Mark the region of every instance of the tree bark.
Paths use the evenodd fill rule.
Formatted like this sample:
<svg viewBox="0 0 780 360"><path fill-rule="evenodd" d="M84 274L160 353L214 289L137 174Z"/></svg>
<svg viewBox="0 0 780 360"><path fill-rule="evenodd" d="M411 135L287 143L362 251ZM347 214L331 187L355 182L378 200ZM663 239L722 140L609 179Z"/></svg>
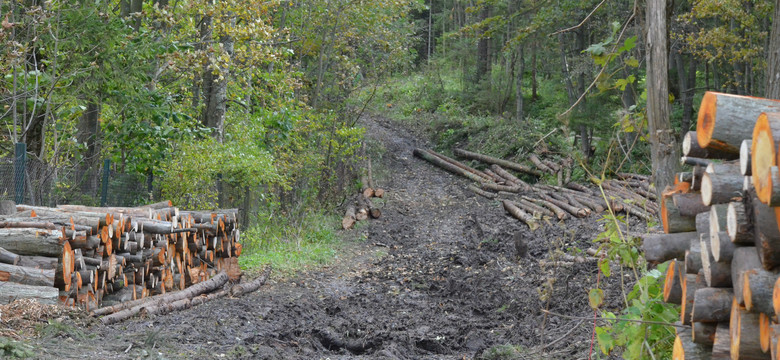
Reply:
<svg viewBox="0 0 780 360"><path fill-rule="evenodd" d="M495 164L516 171L536 176L540 176L543 174L539 171L531 168L530 167L513 162L485 155L467 151L462 149L455 149L454 154L459 157L467 159L472 159L484 162L490 164Z"/></svg>
<svg viewBox="0 0 780 360"><path fill-rule="evenodd" d="M6 304L18 299L34 299L43 304L57 304L59 300L59 290L53 287L45 286L24 285L11 282L0 282L0 304Z"/></svg>
<svg viewBox="0 0 780 360"><path fill-rule="evenodd" d="M708 287L695 290L692 317L692 322L699 322L714 323L728 321L730 316L733 293L732 288L719 288Z"/></svg>
<svg viewBox="0 0 780 360"><path fill-rule="evenodd" d="M780 99L780 6L775 6L773 20L770 35L767 64L767 71L766 75L767 81L765 96L766 98L775 99Z"/></svg>
<svg viewBox="0 0 780 360"><path fill-rule="evenodd" d="M524 102L522 88L523 84L524 70L525 70L523 46L521 45L518 49L519 55L517 60L519 65L518 70L515 75L516 79L516 87L515 91L516 103L516 121L521 124L524 121L523 100Z"/></svg>
<svg viewBox="0 0 780 360"><path fill-rule="evenodd" d="M691 240L698 240L698 234L695 232L686 232L671 234L648 234L643 237L643 243L642 248L645 254L646 260L651 263L661 263L671 259L684 260L685 251L689 249Z"/></svg>

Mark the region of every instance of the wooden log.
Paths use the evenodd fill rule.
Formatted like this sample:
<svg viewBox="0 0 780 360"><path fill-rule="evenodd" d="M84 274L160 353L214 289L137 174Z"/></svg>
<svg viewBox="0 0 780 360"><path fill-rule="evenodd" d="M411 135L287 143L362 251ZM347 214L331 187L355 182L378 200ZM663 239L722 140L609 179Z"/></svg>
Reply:
<svg viewBox="0 0 780 360"><path fill-rule="evenodd" d="M731 360L730 351L730 330L728 322L721 322L717 325L712 352L712 360Z"/></svg>
<svg viewBox="0 0 780 360"><path fill-rule="evenodd" d="M30 255L56 257L62 254L63 245L61 240L62 232L55 230L49 231L33 229L15 228L9 229L0 229L0 247L19 255Z"/></svg>
<svg viewBox="0 0 780 360"><path fill-rule="evenodd" d="M662 294L665 302L673 304L681 305L682 301L682 291L680 275L679 273L685 270L681 269L683 264L676 261L678 260L671 260L668 264L666 271Z"/></svg>
<svg viewBox="0 0 780 360"><path fill-rule="evenodd" d="M383 198L385 194L385 190L381 188L377 188L379 189L375 189L374 193L374 197L381 198Z"/></svg>
<svg viewBox="0 0 780 360"><path fill-rule="evenodd" d="M771 359L777 359L780 355L780 348L778 348L780 341L780 325L776 324L771 324L769 328L770 336L770 351Z"/></svg>
<svg viewBox="0 0 780 360"><path fill-rule="evenodd" d="M704 234L700 234L700 240L702 264L702 269L705 276L706 282L709 287L732 287L731 263L715 262L710 249L709 250L710 244L709 234Z"/></svg>
<svg viewBox="0 0 780 360"><path fill-rule="evenodd" d="M100 319L103 324L107 325L121 321L131 317L141 312L146 307L152 307L185 299L190 299L201 294L209 292L219 288L227 282L228 278L227 273L221 272L208 280L201 282L183 290L155 296L144 302L122 310L115 312L110 315L105 316Z"/></svg>
<svg viewBox="0 0 780 360"><path fill-rule="evenodd" d="M664 232L669 233L689 232L695 230L695 216L682 216L678 208L670 198L671 194L668 196L662 196L661 203L661 216Z"/></svg>
<svg viewBox="0 0 780 360"><path fill-rule="evenodd" d="M731 347L730 345L732 359L769 359L769 354L763 352L761 348L759 318L758 314L747 311L744 307L739 304L735 298L732 303L730 318L730 329Z"/></svg>
<svg viewBox="0 0 780 360"><path fill-rule="evenodd" d="M770 270L780 266L780 230L778 226L776 214L777 214L777 208L772 208L767 206L759 201L754 197L750 197L750 205L749 209L752 209L752 216L748 215L748 217L753 219L753 226L754 242L760 259L764 269Z"/></svg>
<svg viewBox="0 0 780 360"><path fill-rule="evenodd" d="M546 165L534 154L530 154L529 153L528 158L536 167L536 168L545 173L554 174L555 174L555 171Z"/></svg>
<svg viewBox="0 0 780 360"><path fill-rule="evenodd" d="M684 276L682 282L682 299L680 315L681 315L681 322L685 325L690 325L695 297L695 291L700 288L706 287L706 283L702 272L701 271L697 274L680 274Z"/></svg>
<svg viewBox="0 0 780 360"><path fill-rule="evenodd" d="M692 315L692 322L696 322L715 323L724 321L728 322L730 317L733 294L732 288L718 288L706 287L697 289L694 296Z"/></svg>
<svg viewBox="0 0 780 360"><path fill-rule="evenodd" d="M554 217L555 215L552 211L536 204L523 199L518 199L512 203L516 204L515 205L535 215L538 214L542 216Z"/></svg>
<svg viewBox="0 0 780 360"><path fill-rule="evenodd" d="M0 263L8 264L13 265L17 265L21 259L19 255L0 247Z"/></svg>
<svg viewBox="0 0 780 360"><path fill-rule="evenodd" d="M241 284L237 284L232 287L229 292L231 297L236 297L241 296L245 294L250 293L255 291L265 283L269 276L271 272L271 267L267 266L263 271L260 276L253 280L247 283Z"/></svg>
<svg viewBox="0 0 780 360"><path fill-rule="evenodd" d="M682 165L695 166L701 166L705 167L709 165L711 161L707 159L698 158L694 157L682 156L680 159L680 164Z"/></svg>
<svg viewBox="0 0 780 360"><path fill-rule="evenodd" d="M511 183L516 186L520 186L523 190L530 190L531 186L529 184L518 178L504 169L498 165L494 164L490 167L496 174L505 179Z"/></svg>
<svg viewBox="0 0 780 360"><path fill-rule="evenodd" d="M693 178L693 173L691 172L681 172L676 174L674 184L677 184L683 182L688 182L688 183L692 182Z"/></svg>
<svg viewBox="0 0 780 360"><path fill-rule="evenodd" d="M468 172L478 176L483 179L483 181L493 182L493 178L485 173L479 170L475 169L460 162L452 158L446 156L440 153L438 153L430 149L425 149L428 153L437 157Z"/></svg>
<svg viewBox="0 0 780 360"><path fill-rule="evenodd" d="M8 281L25 285L44 286L48 286L53 287L55 275L53 270L45 270L0 263L0 281L8 282Z"/></svg>
<svg viewBox="0 0 780 360"><path fill-rule="evenodd" d="M454 149L454 154L459 157L481 161L490 164L495 164L508 169L514 170L519 172L536 176L541 176L541 172L526 166L513 162L497 158L460 149Z"/></svg>
<svg viewBox="0 0 780 360"><path fill-rule="evenodd" d="M770 319L767 315L763 313L759 313L759 336L760 346L763 353L770 356L771 332L771 323Z"/></svg>
<svg viewBox="0 0 780 360"><path fill-rule="evenodd" d="M57 304L59 300L59 290L53 287L47 286L24 285L12 282L0 282L0 304L6 304L18 299L34 299L43 304Z"/></svg>
<svg viewBox="0 0 780 360"><path fill-rule="evenodd" d="M693 342L692 330L690 328L682 327L677 327L677 333L674 341L672 355L672 359L676 360L681 359L695 359L699 360L710 359L710 354L712 350L712 346Z"/></svg>
<svg viewBox="0 0 780 360"><path fill-rule="evenodd" d="M697 233L701 234L705 233L709 233L710 229L710 218L711 214L708 212L700 213L696 215L695 223Z"/></svg>
<svg viewBox="0 0 780 360"><path fill-rule="evenodd" d="M463 169L440 158L435 155L424 149L417 148L413 150L413 154L418 157L425 160L434 165L452 173L466 178L473 181L480 183L485 181L485 178Z"/></svg>
<svg viewBox="0 0 780 360"><path fill-rule="evenodd" d="M692 328L692 340L694 343L711 346L714 344L715 335L717 327L717 323L695 322L691 324Z"/></svg>
<svg viewBox="0 0 780 360"><path fill-rule="evenodd" d="M54 257L30 256L20 256L20 262L16 265L25 267L34 268L48 270L53 270L57 268L58 258ZM75 267L75 261L74 263L74 269Z"/></svg>
<svg viewBox="0 0 780 360"><path fill-rule="evenodd" d="M712 159L735 159L739 155L729 151L720 151L719 149L711 148L713 149L699 146L697 135L695 131L688 131L684 136L682 142L682 153L684 156L701 158Z"/></svg>
<svg viewBox="0 0 780 360"><path fill-rule="evenodd" d="M776 153L778 148L778 142L780 139L780 114L776 113L761 113L754 127L751 148L751 174L753 181L753 185L759 198L763 203L768 204L772 193L771 189L772 181L771 167L777 165Z"/></svg>
<svg viewBox="0 0 780 360"><path fill-rule="evenodd" d="M498 194L491 192L483 190L475 186L470 184L467 188L476 194L484 197L490 199L495 199L498 195Z"/></svg>
<svg viewBox="0 0 780 360"><path fill-rule="evenodd" d="M547 208L554 213L559 220L563 220L568 218L569 214L565 211L556 205L548 201L541 199L536 199L525 196L521 196L522 199L535 203L539 205Z"/></svg>
<svg viewBox="0 0 780 360"><path fill-rule="evenodd" d="M710 240L711 250L713 258L716 262L731 262L733 255L734 250L737 246L730 241L728 235L724 230L715 234L710 234Z"/></svg>
<svg viewBox="0 0 780 360"><path fill-rule="evenodd" d="M685 273L693 274L697 274L702 268L701 246L699 240L692 239L688 250L686 250L685 261Z"/></svg>
<svg viewBox="0 0 780 360"><path fill-rule="evenodd" d="M740 165L738 161L725 161L723 162L712 162L706 166L705 173L715 174L720 175L740 175Z"/></svg>
<svg viewBox="0 0 780 360"><path fill-rule="evenodd" d="M344 217L342 219L342 227L344 230L351 229L354 225L356 221L356 209L354 205L349 205L346 210L345 213Z"/></svg>
<svg viewBox="0 0 780 360"><path fill-rule="evenodd" d="M568 188L588 195L595 195L591 189L583 185L577 183L571 182L570 182L566 184L567 189Z"/></svg>
<svg viewBox="0 0 780 360"><path fill-rule="evenodd" d="M661 263L671 259L684 260L685 252L689 248L691 240L699 239L697 232L682 232L684 233L666 234L647 234L643 236L643 241L642 248L644 252L646 260L651 263Z"/></svg>
<svg viewBox="0 0 780 360"><path fill-rule="evenodd" d="M761 269L751 269L743 272L743 299L745 307L748 311L761 312L773 317L775 316L774 306L772 301L774 286L778 278L778 272L771 272Z"/></svg>
<svg viewBox="0 0 780 360"><path fill-rule="evenodd" d="M710 206L704 205L701 194L699 193L676 193L671 195L672 201L677 208L681 216L693 217L700 213L709 211Z"/></svg>
<svg viewBox="0 0 780 360"><path fill-rule="evenodd" d="M748 245L754 242L753 227L752 223L746 212L746 210L743 202L732 202L728 204L727 213L727 228L726 230L730 240L735 244Z"/></svg>
<svg viewBox="0 0 780 360"><path fill-rule="evenodd" d="M745 176L752 176L751 151L752 143L752 139L746 139L741 142L740 148L740 154L739 158L740 168L740 173Z"/></svg>
<svg viewBox="0 0 780 360"><path fill-rule="evenodd" d="M702 180L701 191L703 203L706 205L729 203L732 199L742 197L743 176L738 174L717 174L705 173Z"/></svg>
<svg viewBox="0 0 780 360"><path fill-rule="evenodd" d="M505 200L502 203L504 208L509 214L518 219L524 222L528 225L531 230L536 230L539 226L531 215L522 210L509 201Z"/></svg>
<svg viewBox="0 0 780 360"><path fill-rule="evenodd" d="M743 288L744 284L743 272L756 269L760 269L762 265L755 247L739 247L734 250L733 258L731 264L731 275L735 299L740 306L744 306Z"/></svg>
<svg viewBox="0 0 780 360"><path fill-rule="evenodd" d="M755 124L757 119L761 113L780 110L780 103L772 100L707 91L703 98L698 112L697 133L698 142L701 147L721 151L736 153L739 149L741 141L751 137L751 125Z"/></svg>

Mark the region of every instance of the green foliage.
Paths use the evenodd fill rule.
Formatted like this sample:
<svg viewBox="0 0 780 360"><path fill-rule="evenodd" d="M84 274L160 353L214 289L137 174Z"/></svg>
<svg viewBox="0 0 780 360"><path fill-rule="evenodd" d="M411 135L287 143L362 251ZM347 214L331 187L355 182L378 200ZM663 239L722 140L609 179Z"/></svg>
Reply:
<svg viewBox="0 0 780 360"><path fill-rule="evenodd" d="M5 358L5 357L12 358L26 358L35 356L32 346L4 337L0 337L0 355Z"/></svg>
<svg viewBox="0 0 780 360"><path fill-rule="evenodd" d="M648 270L647 265L639 251L639 239L628 237L618 230L627 226L624 218L606 214L602 220L606 230L598 236L595 242L600 243L600 249L606 251L606 256L599 261L599 271L606 277L611 277L610 262L617 261L621 264L621 281L625 281L624 268L631 269L633 277L631 290L626 293L625 287L621 288L625 307L617 314L611 311L601 310L601 316L605 319L615 319L595 329L599 347L603 354L608 355L618 350L622 352L621 357L627 359L645 359L670 358L675 334L673 327L665 324L672 324L679 319L679 310L676 306L663 302L663 274L667 264L662 265L655 269ZM595 287L589 293L590 304L595 309L601 309L603 305L603 291Z"/></svg>
<svg viewBox="0 0 780 360"><path fill-rule="evenodd" d="M239 260L241 267L247 269L258 268L266 264L271 264L276 272L289 275L307 267L319 265L332 261L340 244L334 225L338 219L334 216L321 213L306 213L296 220L286 216L271 208L260 214L255 224L242 234L243 251Z"/></svg>

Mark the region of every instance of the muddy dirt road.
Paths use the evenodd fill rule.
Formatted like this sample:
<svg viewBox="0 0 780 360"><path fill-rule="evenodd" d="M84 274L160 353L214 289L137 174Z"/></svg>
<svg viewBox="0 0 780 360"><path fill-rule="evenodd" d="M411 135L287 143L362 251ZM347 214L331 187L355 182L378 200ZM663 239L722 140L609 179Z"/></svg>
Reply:
<svg viewBox="0 0 780 360"><path fill-rule="evenodd" d="M189 310L150 319L135 319L111 326L94 324L82 331L63 331L58 337L38 339L36 351L42 358L142 358L367 359L454 359L485 358L586 359L590 348L591 321L545 316L542 309L574 316L593 317L587 302L587 290L596 283L597 267L593 262L558 268L540 266L538 261L548 259L557 252L569 252L574 248L587 249L602 228L597 216L560 223L550 223L533 232L518 221L506 216L499 203L479 197L466 189L468 182L412 157L413 147L430 145L385 119L371 118L364 120L371 145L383 152L381 159L374 159L379 184L389 192L382 217L345 235L352 238L334 264L288 280L272 281L258 292L240 298L208 303ZM617 280L609 278L605 289L608 299L617 299Z"/></svg>

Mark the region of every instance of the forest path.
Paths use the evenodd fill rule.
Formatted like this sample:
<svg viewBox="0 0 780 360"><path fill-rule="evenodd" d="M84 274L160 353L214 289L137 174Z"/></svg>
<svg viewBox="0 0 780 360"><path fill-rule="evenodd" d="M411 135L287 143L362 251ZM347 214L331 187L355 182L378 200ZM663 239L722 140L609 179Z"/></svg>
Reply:
<svg viewBox="0 0 780 360"><path fill-rule="evenodd" d="M541 309L578 316L593 316L586 299L587 289L596 285L596 263L584 263L562 268L541 268L538 261L559 250L589 247L600 229L595 217L545 224L534 232L506 215L498 202L478 197L465 188L469 183L413 157L412 150L429 144L400 125L380 117L365 116L363 120L369 144L383 155L373 159L378 185L387 190L382 216L345 233L349 239L333 264L270 283L254 293L238 298L211 302L187 310L149 319L134 319L110 326L94 325L68 338L40 338L37 350L43 358L129 358L150 357L155 358L352 359L459 359L498 355L491 358L511 358L522 356L512 352L524 348L522 358L568 359L587 358L591 329L588 322L545 316ZM601 280L609 299L617 298L619 279ZM517 254L517 241L526 246L525 254ZM540 345L559 340L542 351Z"/></svg>

